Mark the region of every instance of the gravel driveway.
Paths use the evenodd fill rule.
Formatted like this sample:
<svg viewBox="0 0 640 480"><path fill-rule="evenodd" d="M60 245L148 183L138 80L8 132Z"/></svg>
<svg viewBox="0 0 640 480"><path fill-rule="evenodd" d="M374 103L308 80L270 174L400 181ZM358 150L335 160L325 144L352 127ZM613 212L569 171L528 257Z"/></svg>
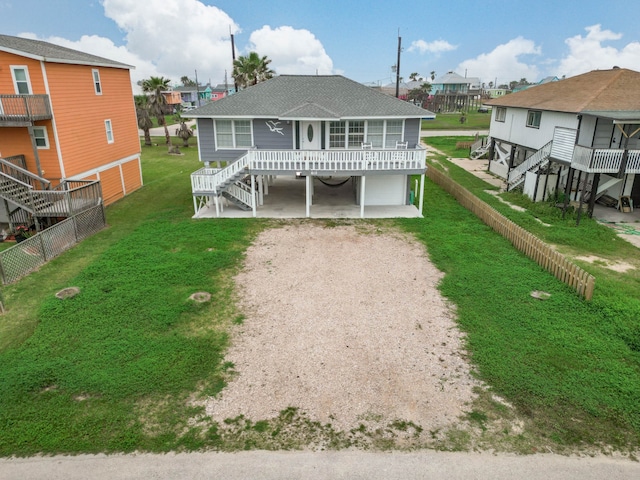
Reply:
<svg viewBox="0 0 640 480"><path fill-rule="evenodd" d="M475 384L464 356L462 337L453 320L453 314L436 287L443 275L429 261L424 246L408 236L395 232L378 232L375 227L362 225L327 228L321 223L298 222L264 231L248 250L244 270L235 278L246 320L232 335L232 345L225 359L234 364L237 375L217 398L211 398L206 405L207 414L220 421L242 415L254 421L274 418L286 407L297 407L312 420L330 424L334 429L345 431L364 425L373 429L395 422L412 422L426 432L439 430L453 424L462 413L469 410Z"/></svg>

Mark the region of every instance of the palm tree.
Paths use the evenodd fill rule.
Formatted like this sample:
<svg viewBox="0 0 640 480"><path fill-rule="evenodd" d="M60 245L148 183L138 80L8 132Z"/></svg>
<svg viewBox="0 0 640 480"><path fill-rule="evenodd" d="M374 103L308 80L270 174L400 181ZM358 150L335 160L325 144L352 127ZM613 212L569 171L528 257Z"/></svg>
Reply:
<svg viewBox="0 0 640 480"><path fill-rule="evenodd" d="M185 121L179 113L174 117L178 121L179 125L175 132L177 136L183 140L183 147L189 147L189 140L194 134L193 130L187 125Z"/></svg>
<svg viewBox="0 0 640 480"><path fill-rule="evenodd" d="M244 88L272 78L275 72L267 66L272 62L265 56L260 57L256 52L251 52L246 56L239 56L233 63L233 71L232 76L239 87Z"/></svg>
<svg viewBox="0 0 640 480"><path fill-rule="evenodd" d="M171 146L171 140L168 128L165 119L165 109L167 102L162 92L169 90L170 80L163 77L153 77L153 76L142 81L142 89L145 93L149 93L149 101L148 99L150 114L158 119L158 124L164 126L166 141L167 145Z"/></svg>
<svg viewBox="0 0 640 480"><path fill-rule="evenodd" d="M412 81L417 81L420 74L418 72L414 72L409 75L409 80Z"/></svg>
<svg viewBox="0 0 640 480"><path fill-rule="evenodd" d="M151 142L150 129L153 125L150 114L148 101L148 97L145 95L137 95L134 97L138 127L144 131L144 142L145 146L152 146Z"/></svg>
<svg viewBox="0 0 640 480"><path fill-rule="evenodd" d="M436 76L436 72L435 71L431 71L430 73L430 77L432 81L434 81Z"/></svg>

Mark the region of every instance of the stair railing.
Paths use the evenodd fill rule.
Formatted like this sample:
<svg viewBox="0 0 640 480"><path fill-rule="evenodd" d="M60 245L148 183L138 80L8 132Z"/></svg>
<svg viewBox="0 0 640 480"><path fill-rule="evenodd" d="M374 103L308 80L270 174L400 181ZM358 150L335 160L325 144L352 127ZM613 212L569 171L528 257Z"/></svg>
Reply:
<svg viewBox="0 0 640 480"><path fill-rule="evenodd" d="M553 141L550 141L519 165L509 172L508 181L509 188L513 188L523 181L525 173L539 165L549 157Z"/></svg>

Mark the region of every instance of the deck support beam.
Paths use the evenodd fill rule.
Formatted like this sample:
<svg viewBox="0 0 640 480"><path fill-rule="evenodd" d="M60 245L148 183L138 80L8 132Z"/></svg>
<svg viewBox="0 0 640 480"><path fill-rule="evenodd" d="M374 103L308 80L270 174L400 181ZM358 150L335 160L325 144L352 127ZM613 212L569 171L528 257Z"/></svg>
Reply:
<svg viewBox="0 0 640 480"><path fill-rule="evenodd" d="M424 191L425 173L422 173L420 179L420 188L419 207L419 211L421 216L423 216L424 195Z"/></svg>
<svg viewBox="0 0 640 480"><path fill-rule="evenodd" d="M306 189L305 193L306 193L305 197L306 201L306 217L310 219L310 208L312 200L312 177L308 174L305 179L306 183Z"/></svg>
<svg viewBox="0 0 640 480"><path fill-rule="evenodd" d="M360 217L365 219L364 215L365 215L364 211L365 201L365 190L366 176L364 175L362 177L361 175L361 180L360 201Z"/></svg>

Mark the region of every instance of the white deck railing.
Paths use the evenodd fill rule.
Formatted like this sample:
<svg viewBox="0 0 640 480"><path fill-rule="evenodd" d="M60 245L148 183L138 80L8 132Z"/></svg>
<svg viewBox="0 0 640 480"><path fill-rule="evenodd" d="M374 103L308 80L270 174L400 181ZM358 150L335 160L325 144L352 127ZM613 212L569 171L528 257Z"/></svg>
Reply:
<svg viewBox="0 0 640 480"><path fill-rule="evenodd" d="M616 173L620 170L622 159L625 151L621 149L597 149L576 145L575 147L571 165L575 169L590 173ZM627 163L624 173L640 173L640 150L629 150L627 156Z"/></svg>
<svg viewBox="0 0 640 480"><path fill-rule="evenodd" d="M294 172L304 172L313 175L341 172L396 171L400 173L407 170L418 171L426 169L426 150L420 146L414 149L346 150L250 150L244 155L223 169L203 168L191 174L192 190L194 194L205 192L215 194L219 193L220 186L230 179L238 176L243 171Z"/></svg>

